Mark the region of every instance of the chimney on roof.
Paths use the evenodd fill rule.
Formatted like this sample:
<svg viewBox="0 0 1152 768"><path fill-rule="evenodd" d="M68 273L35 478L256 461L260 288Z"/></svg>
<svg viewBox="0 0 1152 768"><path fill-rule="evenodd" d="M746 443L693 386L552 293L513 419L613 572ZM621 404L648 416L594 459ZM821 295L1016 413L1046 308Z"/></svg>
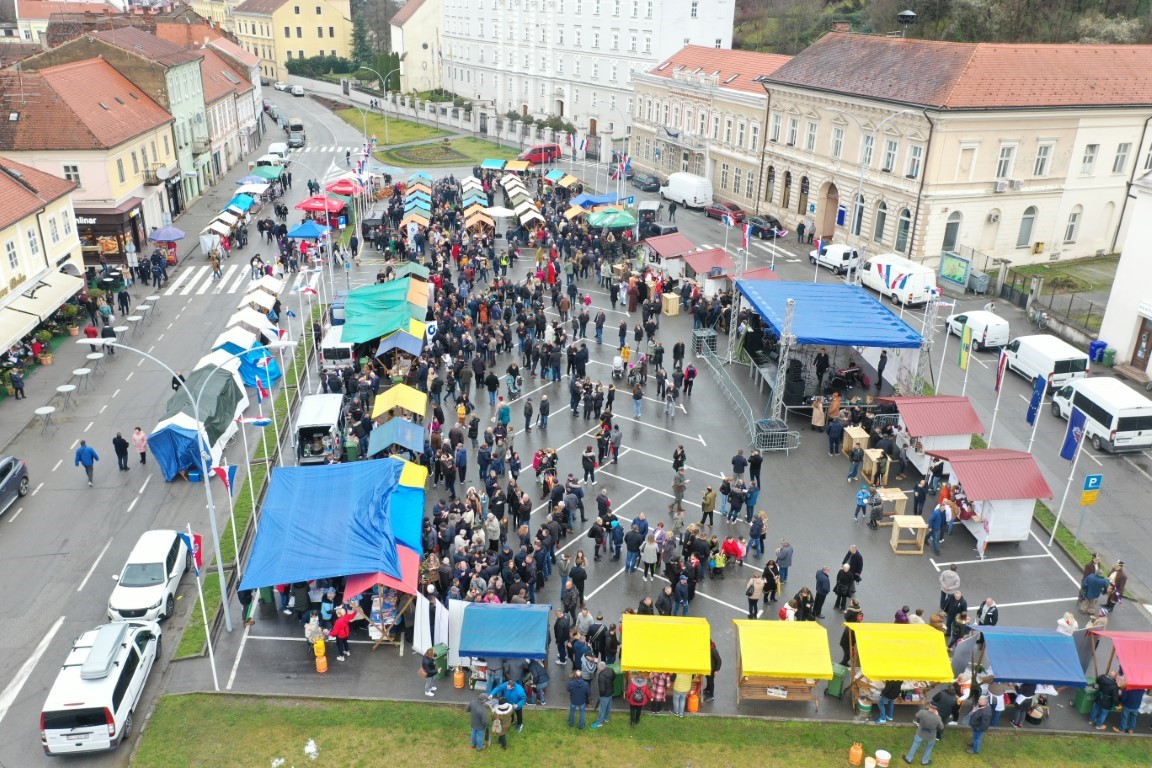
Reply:
<svg viewBox="0 0 1152 768"><path fill-rule="evenodd" d="M833 21L831 24L831 32L842 33L851 33L851 23L848 21Z"/></svg>

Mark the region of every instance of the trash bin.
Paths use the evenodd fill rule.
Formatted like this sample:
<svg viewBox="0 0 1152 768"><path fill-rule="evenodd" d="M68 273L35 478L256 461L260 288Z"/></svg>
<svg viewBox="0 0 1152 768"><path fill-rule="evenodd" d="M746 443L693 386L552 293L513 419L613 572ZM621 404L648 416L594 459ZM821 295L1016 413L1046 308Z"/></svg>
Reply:
<svg viewBox="0 0 1152 768"><path fill-rule="evenodd" d="M1094 679L1088 678L1088 685L1082 689L1077 689L1074 699L1073 705L1076 711L1081 714L1086 715L1090 714L1092 709L1097 691Z"/></svg>
<svg viewBox="0 0 1152 768"><path fill-rule="evenodd" d="M348 462L355 462L358 458L358 444L350 443L345 445L346 461Z"/></svg>
<svg viewBox="0 0 1152 768"><path fill-rule="evenodd" d="M833 664L833 675L832 679L828 681L825 691L825 695L835 697L840 700L843 694L845 683L849 670L847 666L837 664Z"/></svg>
<svg viewBox="0 0 1152 768"><path fill-rule="evenodd" d="M1091 362L1102 362L1105 351L1107 347L1107 342L1097 340L1089 342L1089 354Z"/></svg>
<svg viewBox="0 0 1152 768"><path fill-rule="evenodd" d="M1113 367L1115 363L1116 353L1116 348L1109 348L1103 351L1102 359L1103 365L1107 367Z"/></svg>
<svg viewBox="0 0 1152 768"><path fill-rule="evenodd" d="M192 469L194 470L188 470L187 475L187 481L197 483L201 481L201 474L199 470Z"/></svg>
<svg viewBox="0 0 1152 768"><path fill-rule="evenodd" d="M620 662L617 662L609 666L615 671L613 697L622 697L624 691L625 677L622 672L622 667Z"/></svg>
<svg viewBox="0 0 1152 768"><path fill-rule="evenodd" d="M435 657L435 663L437 672L435 677L440 678L446 677L448 669L448 645L441 643L433 646Z"/></svg>

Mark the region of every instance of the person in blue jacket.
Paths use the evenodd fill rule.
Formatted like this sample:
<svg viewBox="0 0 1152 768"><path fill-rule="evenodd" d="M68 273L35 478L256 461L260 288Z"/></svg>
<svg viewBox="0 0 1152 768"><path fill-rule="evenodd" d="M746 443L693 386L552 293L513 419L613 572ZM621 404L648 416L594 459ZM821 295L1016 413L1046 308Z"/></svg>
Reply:
<svg viewBox="0 0 1152 768"><path fill-rule="evenodd" d="M516 724L516 731L521 732L523 728L523 708L526 702L526 694L521 684L509 679L498 691L499 698L501 698L508 704L513 706L514 720Z"/></svg>
<svg viewBox="0 0 1152 768"><path fill-rule="evenodd" d="M74 460L75 466L83 466L84 470L86 474L89 488L93 486L93 478L94 462L99 461L99 457L93 448L87 445L86 440L81 440L79 446L76 451Z"/></svg>

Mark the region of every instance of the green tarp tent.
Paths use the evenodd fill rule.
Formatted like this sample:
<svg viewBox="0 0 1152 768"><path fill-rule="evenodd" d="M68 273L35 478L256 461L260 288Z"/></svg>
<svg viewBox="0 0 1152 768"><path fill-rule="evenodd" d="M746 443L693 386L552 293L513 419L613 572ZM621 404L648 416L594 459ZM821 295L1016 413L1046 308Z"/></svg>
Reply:
<svg viewBox="0 0 1152 768"><path fill-rule="evenodd" d="M343 341L356 344L368 342L402 329L407 329L414 312L408 301L411 277L358 288L349 292L345 305L345 322L342 334ZM424 320L424 311L418 319Z"/></svg>
<svg viewBox="0 0 1152 768"><path fill-rule="evenodd" d="M211 445L215 445L230 428L234 428L234 420L237 416L237 405L247 398L237 382L236 374L226 368L209 366L192 371L187 375L185 383L170 399L162 421L182 413L193 417L192 397L198 397L199 415Z"/></svg>
<svg viewBox="0 0 1152 768"><path fill-rule="evenodd" d="M400 265L395 268L395 274L397 279L410 276L427 281L430 275L430 269L418 263L409 261Z"/></svg>

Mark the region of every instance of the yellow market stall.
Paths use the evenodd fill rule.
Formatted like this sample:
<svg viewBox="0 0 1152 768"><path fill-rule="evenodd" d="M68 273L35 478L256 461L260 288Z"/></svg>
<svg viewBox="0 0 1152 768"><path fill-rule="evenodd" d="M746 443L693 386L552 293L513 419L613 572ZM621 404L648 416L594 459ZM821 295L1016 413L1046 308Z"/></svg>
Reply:
<svg viewBox="0 0 1152 768"><path fill-rule="evenodd" d="M397 408L401 410L401 415L405 412L412 414L416 419L421 419L426 415L428 396L412 387L402 384L396 384L376 396L372 416L373 420L385 415L390 411Z"/></svg>
<svg viewBox="0 0 1152 768"><path fill-rule="evenodd" d="M736 628L737 672L737 707L745 700L772 701L813 701L819 711L819 699L815 692L819 680L832 680L833 670L826 629L814 622L772 622L745 619L732 621Z"/></svg>
<svg viewBox="0 0 1152 768"><path fill-rule="evenodd" d="M887 680L903 681L901 697L896 700L897 705L922 705L927 692L934 684L950 682L955 679L943 634L928 625L864 623L844 624L849 629L850 657L850 689L855 701L865 703L870 708L871 702L878 701L880 691Z"/></svg>
<svg viewBox="0 0 1152 768"><path fill-rule="evenodd" d="M706 618L658 616L627 614L623 616L621 629L622 643L621 668L628 672L664 672L677 674L706 675L711 673L710 628Z"/></svg>

